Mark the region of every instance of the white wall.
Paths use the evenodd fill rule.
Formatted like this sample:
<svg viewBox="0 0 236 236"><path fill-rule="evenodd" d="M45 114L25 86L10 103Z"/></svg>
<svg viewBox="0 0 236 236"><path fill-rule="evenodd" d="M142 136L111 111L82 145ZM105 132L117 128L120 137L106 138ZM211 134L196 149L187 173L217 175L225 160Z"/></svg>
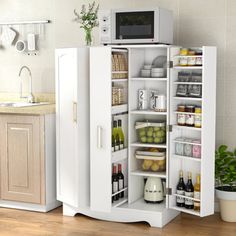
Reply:
<svg viewBox="0 0 236 236"><path fill-rule="evenodd" d="M175 28L174 36L176 44L189 46L214 45L218 47L217 99L217 144L225 143L232 147L236 146L236 141L235 137L236 129L236 95L235 91L236 85L236 64L234 63L236 60L236 0L97 0L96 2L100 4L100 8L133 8L158 6L170 9L174 12ZM88 3L88 0L20 0L0 0L0 21L6 20L29 19L50 19L54 22L47 26L46 40L43 42L42 49L39 56L35 57L24 56L17 54L13 48L5 50L0 49L0 92L5 91L18 91L19 87L19 80L17 77L19 67L24 64L29 65L32 69L34 80L34 90L38 92L54 92L54 47L74 47L84 45L84 37L83 32L76 23L72 22L74 8L80 9L83 3ZM98 42L98 30L94 30L94 39L96 45Z"/></svg>

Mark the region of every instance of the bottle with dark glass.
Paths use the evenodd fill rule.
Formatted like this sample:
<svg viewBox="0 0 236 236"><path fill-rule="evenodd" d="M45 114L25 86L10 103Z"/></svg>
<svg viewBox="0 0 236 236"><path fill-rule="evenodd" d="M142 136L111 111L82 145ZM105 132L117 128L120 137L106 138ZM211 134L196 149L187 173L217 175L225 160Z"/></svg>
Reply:
<svg viewBox="0 0 236 236"><path fill-rule="evenodd" d="M184 196L185 194L185 185L183 177L183 172L181 169L179 176L179 181L177 185L176 192L179 196L180 195ZM185 205L185 201L184 197L178 196L176 198L176 205L179 207L184 207Z"/></svg>
<svg viewBox="0 0 236 236"><path fill-rule="evenodd" d="M118 120L118 128L119 142L119 148L120 150L124 149L124 133L122 129L122 120Z"/></svg>
<svg viewBox="0 0 236 236"><path fill-rule="evenodd" d="M117 121L113 121L113 125L112 136L112 150L117 151L120 149L119 140L119 136L117 124Z"/></svg>
<svg viewBox="0 0 236 236"><path fill-rule="evenodd" d="M119 186L117 172L116 165L113 166L112 177L112 194L116 193L117 191L118 193ZM119 194L117 194L112 197L112 202L115 201L119 200Z"/></svg>
<svg viewBox="0 0 236 236"><path fill-rule="evenodd" d="M118 172L117 176L118 180L118 189L119 191L123 189L124 189L124 176L122 172L122 165L120 164L118 164ZM123 191L119 193L119 198L123 198L124 196L124 191Z"/></svg>
<svg viewBox="0 0 236 236"><path fill-rule="evenodd" d="M190 172L188 172L188 180L185 187L185 196L192 198L194 197L194 188L192 182L192 173ZM185 198L185 208L189 209L193 209L194 207L194 201L191 199L189 199Z"/></svg>

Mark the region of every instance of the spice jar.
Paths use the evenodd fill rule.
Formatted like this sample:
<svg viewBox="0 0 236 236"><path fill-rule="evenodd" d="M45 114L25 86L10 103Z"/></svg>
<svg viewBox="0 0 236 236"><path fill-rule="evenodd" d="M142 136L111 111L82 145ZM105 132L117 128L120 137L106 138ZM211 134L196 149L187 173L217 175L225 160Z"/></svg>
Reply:
<svg viewBox="0 0 236 236"><path fill-rule="evenodd" d="M188 55L189 50L187 49L189 48L181 48L180 50L180 54L181 56L185 56Z"/></svg>
<svg viewBox="0 0 236 236"><path fill-rule="evenodd" d="M186 121L184 122L186 122L186 126L188 126L193 127L194 125L194 115L192 114L186 114L185 117Z"/></svg>
<svg viewBox="0 0 236 236"><path fill-rule="evenodd" d="M202 66L202 57L198 57L197 56L195 65L198 66Z"/></svg>
<svg viewBox="0 0 236 236"><path fill-rule="evenodd" d="M200 140L194 140L191 142L196 143L196 144L193 144L192 151L192 156L195 158L201 158L201 146L199 145L197 145L201 143Z"/></svg>
<svg viewBox="0 0 236 236"><path fill-rule="evenodd" d="M194 57L189 57L188 60L188 66L195 66L196 62L196 58Z"/></svg>
<svg viewBox="0 0 236 236"><path fill-rule="evenodd" d="M195 116L194 123L194 127L199 128L201 128L201 122L202 124L201 119L202 118L201 115L202 111L201 113L201 107L196 107L195 110Z"/></svg>
<svg viewBox="0 0 236 236"><path fill-rule="evenodd" d="M189 113L194 113L195 111L195 106L191 105L187 105L185 108L185 111Z"/></svg>
<svg viewBox="0 0 236 236"><path fill-rule="evenodd" d="M188 61L187 57L181 57L179 60L180 67L181 66L187 66L188 65Z"/></svg>
<svg viewBox="0 0 236 236"><path fill-rule="evenodd" d="M177 111L181 112L185 112L185 105L178 105Z"/></svg>
<svg viewBox="0 0 236 236"><path fill-rule="evenodd" d="M178 113L177 116L177 124L181 126L185 126L186 124L186 119L185 114L182 113Z"/></svg>

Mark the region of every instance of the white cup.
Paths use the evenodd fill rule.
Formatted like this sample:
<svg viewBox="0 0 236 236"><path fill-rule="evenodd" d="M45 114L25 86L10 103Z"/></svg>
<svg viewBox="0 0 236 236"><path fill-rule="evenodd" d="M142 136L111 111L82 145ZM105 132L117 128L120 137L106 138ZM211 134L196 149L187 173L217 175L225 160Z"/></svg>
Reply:
<svg viewBox="0 0 236 236"><path fill-rule="evenodd" d="M15 47L18 52L24 52L26 48L26 43L24 41L20 40L19 39L16 43Z"/></svg>

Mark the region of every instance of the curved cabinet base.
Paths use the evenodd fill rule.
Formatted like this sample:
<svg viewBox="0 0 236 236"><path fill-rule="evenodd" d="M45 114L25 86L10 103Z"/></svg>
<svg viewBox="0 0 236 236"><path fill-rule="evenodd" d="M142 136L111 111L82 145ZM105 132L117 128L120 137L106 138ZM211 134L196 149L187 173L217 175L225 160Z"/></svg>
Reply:
<svg viewBox="0 0 236 236"><path fill-rule="evenodd" d="M139 222L143 222L143 221L147 222L150 226L155 227L160 227L160 228L164 226L176 217L180 213L177 211L166 209L161 212L153 212L135 209L123 208L122 207L116 208L112 208L110 213L103 212L99 212L91 211L89 207L81 209L79 208L75 208L67 204L63 203L63 215L70 216L75 216L77 213L85 215L96 219L110 221L125 223Z"/></svg>

